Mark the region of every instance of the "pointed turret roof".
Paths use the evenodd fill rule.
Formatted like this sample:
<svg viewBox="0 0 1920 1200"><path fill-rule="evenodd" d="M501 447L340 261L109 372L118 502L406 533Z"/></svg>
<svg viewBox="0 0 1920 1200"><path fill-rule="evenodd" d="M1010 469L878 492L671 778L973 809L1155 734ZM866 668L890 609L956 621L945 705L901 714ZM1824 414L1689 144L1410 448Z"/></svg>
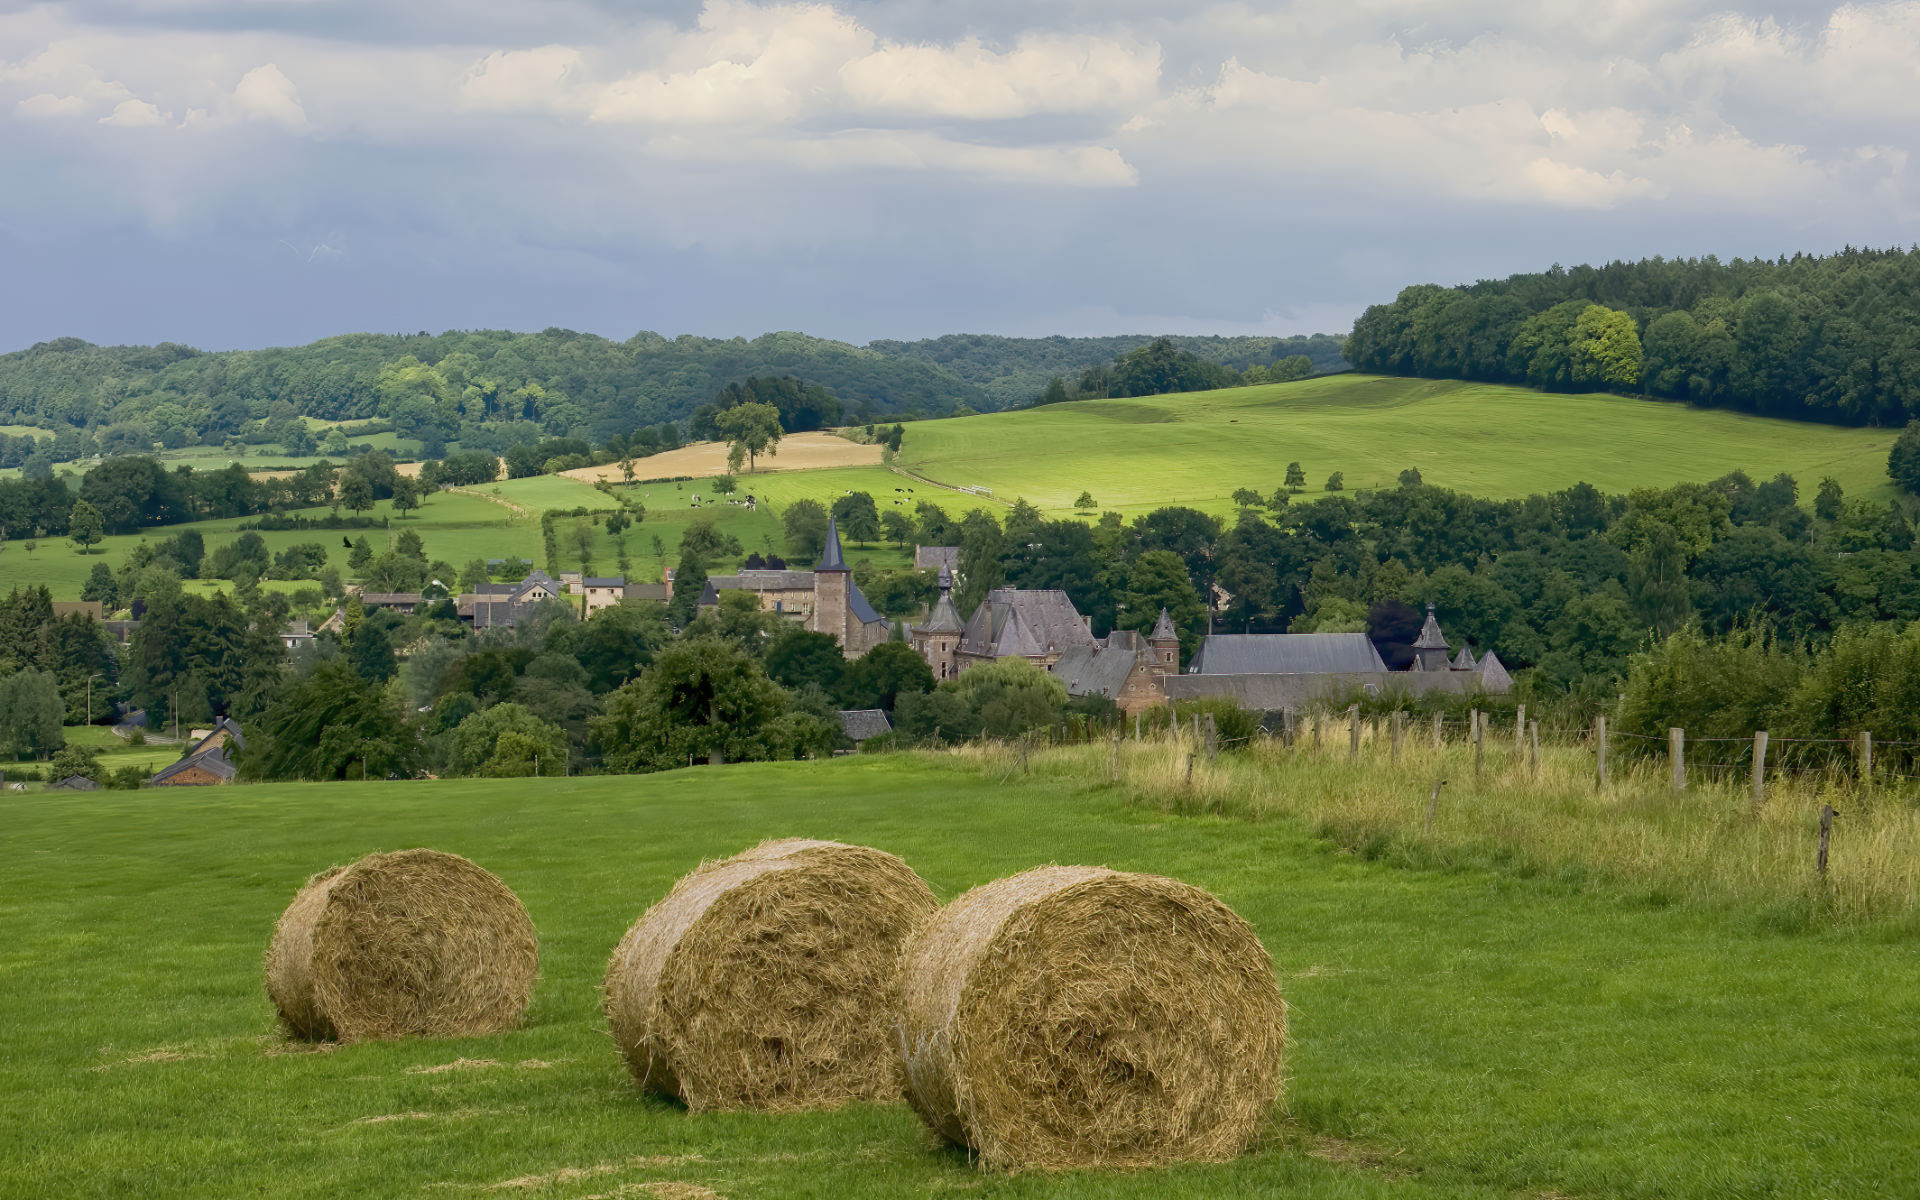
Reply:
<svg viewBox="0 0 1920 1200"><path fill-rule="evenodd" d="M1171 620L1169 611L1164 605L1148 639L1154 642L1165 640L1178 640L1178 635Z"/></svg>
<svg viewBox="0 0 1920 1200"><path fill-rule="evenodd" d="M850 570L845 563L840 539L837 529L837 520L830 515L826 541L821 559L814 569L816 572L829 571L845 571Z"/></svg>
<svg viewBox="0 0 1920 1200"><path fill-rule="evenodd" d="M940 594L927 622L917 627L917 631L923 633L961 633L965 627L951 599L953 580L951 572L943 565L939 574Z"/></svg>
<svg viewBox="0 0 1920 1200"><path fill-rule="evenodd" d="M1034 657L1045 655L1047 648L1023 618L1017 608L1010 612L999 643L996 648L1000 656L1021 656Z"/></svg>
<svg viewBox="0 0 1920 1200"><path fill-rule="evenodd" d="M1435 614L1435 605L1428 602L1426 618L1417 640L1413 645L1414 650L1437 650L1444 651L1448 649L1448 643L1442 633Z"/></svg>
<svg viewBox="0 0 1920 1200"><path fill-rule="evenodd" d="M1453 669L1470 671L1477 669L1477 663L1469 647L1463 644L1453 663Z"/></svg>

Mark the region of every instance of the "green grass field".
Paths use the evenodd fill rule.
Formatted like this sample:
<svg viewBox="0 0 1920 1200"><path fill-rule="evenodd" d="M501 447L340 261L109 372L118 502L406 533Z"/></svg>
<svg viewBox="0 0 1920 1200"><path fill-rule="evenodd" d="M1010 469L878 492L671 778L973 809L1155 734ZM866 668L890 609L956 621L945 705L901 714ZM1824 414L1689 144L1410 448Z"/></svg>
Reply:
<svg viewBox="0 0 1920 1200"><path fill-rule="evenodd" d="M1715 910L1510 873L1415 870L1343 854L1283 816L1251 823L1125 806L1107 788L986 772L924 757L704 769L642 778L240 787L176 792L0 797L0 908L8 935L0 944L0 1195L704 1196L644 1185L682 1182L728 1197L1365 1197L1788 1197L1920 1194L1920 1001L1912 942L1871 927L1785 933ZM829 836L902 853L942 897L1041 862L1086 862L1170 874L1214 890L1254 924L1275 957L1292 1014L1287 1096L1256 1153L1230 1164L1131 1174L983 1177L959 1153L934 1147L904 1106L807 1115L699 1115L634 1092L604 1030L597 990L606 955L635 916L701 860L779 835ZM260 959L277 914L311 872L371 851L417 845L463 853L499 873L527 904L542 934L543 970L526 1027L494 1038L359 1045L321 1054L282 1042L261 985Z"/></svg>
<svg viewBox="0 0 1920 1200"><path fill-rule="evenodd" d="M1427 483L1498 499L1554 491L1584 480L1609 493L1714 478L1739 468L1759 480L1783 471L1796 475L1806 504L1822 476L1831 475L1854 497L1892 495L1884 467L1894 431L1832 427L1609 396L1548 395L1511 386L1344 375L1306 381L1193 394L1065 404L1034 410L911 424L898 460L902 466L946 484L989 487L1002 502L1022 497L1054 513L1067 511L1084 489L1103 508L1132 516L1166 504L1187 504L1225 515L1234 489L1247 487L1269 496L1282 485L1287 463L1301 461L1309 487L1301 499L1317 498L1332 471L1341 471L1347 489L1396 486L1400 471L1418 467Z"/></svg>

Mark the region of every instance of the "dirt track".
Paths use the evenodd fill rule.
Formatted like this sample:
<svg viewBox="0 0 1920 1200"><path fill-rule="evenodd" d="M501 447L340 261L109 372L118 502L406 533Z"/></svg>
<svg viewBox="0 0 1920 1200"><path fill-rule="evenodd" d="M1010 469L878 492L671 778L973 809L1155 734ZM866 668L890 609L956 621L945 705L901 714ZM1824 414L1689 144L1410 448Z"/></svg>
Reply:
<svg viewBox="0 0 1920 1200"><path fill-rule="evenodd" d="M882 447L855 443L828 433L812 432L785 436L778 445L778 455L761 455L756 465L758 473L850 466L876 466L882 462ZM727 445L716 442L698 443L635 461L635 480L683 477L709 477L727 473ZM565 471L565 476L590 483L600 479L619 482L625 479L618 463Z"/></svg>

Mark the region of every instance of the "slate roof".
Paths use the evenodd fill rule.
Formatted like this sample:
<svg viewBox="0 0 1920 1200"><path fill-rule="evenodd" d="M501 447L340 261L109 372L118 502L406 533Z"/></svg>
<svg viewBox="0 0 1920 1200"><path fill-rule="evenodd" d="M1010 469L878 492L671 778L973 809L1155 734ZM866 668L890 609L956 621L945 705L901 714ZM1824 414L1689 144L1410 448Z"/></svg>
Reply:
<svg viewBox="0 0 1920 1200"><path fill-rule="evenodd" d="M669 600L669 589L665 583L627 583L625 591L626 598L633 600L648 600L662 602Z"/></svg>
<svg viewBox="0 0 1920 1200"><path fill-rule="evenodd" d="M1454 670L1477 670L1477 663L1469 647L1463 644L1458 654L1453 661L1452 665Z"/></svg>
<svg viewBox="0 0 1920 1200"><path fill-rule="evenodd" d="M782 591L811 591L815 588L814 572L791 570L742 571L738 574L709 576L709 588L713 590ZM703 603L715 602L706 600L703 593Z"/></svg>
<svg viewBox="0 0 1920 1200"><path fill-rule="evenodd" d="M1480 660L1478 668L1480 685L1490 693L1503 694L1511 689L1513 681L1509 673L1493 651L1489 650Z"/></svg>
<svg viewBox="0 0 1920 1200"><path fill-rule="evenodd" d="M232 749L245 749L245 739L240 726L229 718L222 717L208 733L194 744L181 759L156 773L150 778L150 783L158 784L163 783L190 768L197 767L229 782L237 773L237 768L232 761Z"/></svg>
<svg viewBox="0 0 1920 1200"><path fill-rule="evenodd" d="M1172 622L1169 611L1164 605L1148 639L1152 641L1167 640L1177 640L1178 634Z"/></svg>
<svg viewBox="0 0 1920 1200"><path fill-rule="evenodd" d="M845 736L857 744L892 731L892 727L885 711L881 709L842 710L839 714Z"/></svg>
<svg viewBox="0 0 1920 1200"><path fill-rule="evenodd" d="M913 566L917 570L930 570L941 569L950 572L957 572L959 566L960 546L915 546Z"/></svg>
<svg viewBox="0 0 1920 1200"><path fill-rule="evenodd" d="M581 586L594 588L621 589L626 588L626 580L622 577L586 577L579 581Z"/></svg>
<svg viewBox="0 0 1920 1200"><path fill-rule="evenodd" d="M1116 700L1138 662L1138 651L1131 646L1073 646L1064 651L1051 670L1065 685L1070 696L1100 695Z"/></svg>
<svg viewBox="0 0 1920 1200"><path fill-rule="evenodd" d="M995 657L1039 655L1073 646L1089 646L1098 644L1065 592L1057 589L1002 589L991 591L966 625L960 647L962 653Z"/></svg>
<svg viewBox="0 0 1920 1200"><path fill-rule="evenodd" d="M837 519L830 515L826 541L820 562L815 566L815 571L847 571L837 527Z"/></svg>
<svg viewBox="0 0 1920 1200"><path fill-rule="evenodd" d="M944 565L940 567L939 581L940 593L926 623L917 627L918 631L924 633L959 633L966 629L951 598L951 591L953 584L951 571Z"/></svg>
<svg viewBox="0 0 1920 1200"><path fill-rule="evenodd" d="M1427 606L1427 614L1418 638L1412 647L1416 650L1448 650L1448 644L1441 630L1435 614L1435 606L1431 602Z"/></svg>
<svg viewBox="0 0 1920 1200"><path fill-rule="evenodd" d="M849 574L848 579L848 607L853 616L864 624L886 623L877 613Z"/></svg>
<svg viewBox="0 0 1920 1200"><path fill-rule="evenodd" d="M422 601L422 595L416 592L390 593L380 593L362 592L359 597L364 607L409 607L416 606Z"/></svg>
<svg viewBox="0 0 1920 1200"><path fill-rule="evenodd" d="M84 776L75 774L61 779L49 785L51 789L86 791L99 790L100 784L94 780Z"/></svg>
<svg viewBox="0 0 1920 1200"><path fill-rule="evenodd" d="M1367 636L1361 633L1208 635L1188 667L1188 674L1225 675L1260 674L1330 674L1386 671L1386 665Z"/></svg>

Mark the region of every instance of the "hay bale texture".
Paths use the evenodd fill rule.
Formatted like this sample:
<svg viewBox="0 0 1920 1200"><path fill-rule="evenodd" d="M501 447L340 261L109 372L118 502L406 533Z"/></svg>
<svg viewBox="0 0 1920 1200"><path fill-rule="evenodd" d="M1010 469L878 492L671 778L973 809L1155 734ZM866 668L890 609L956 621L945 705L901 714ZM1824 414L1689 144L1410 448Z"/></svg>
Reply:
<svg viewBox="0 0 1920 1200"><path fill-rule="evenodd" d="M538 968L538 942L532 922L513 892L500 879L461 856L423 849L371 855L312 877L281 916L266 957L266 985L285 1025L295 1037L346 1041L406 1037L450 1037L489 1034L517 1025L527 1007Z"/></svg>
<svg viewBox="0 0 1920 1200"><path fill-rule="evenodd" d="M884 997L904 939L938 907L925 883L898 858L877 850L825 841L793 839L769 842L686 875L633 925L610 959L605 982L605 1004L614 1039L641 1088L682 1099L692 1110L729 1109L788 1110L899 1098Z"/></svg>
<svg viewBox="0 0 1920 1200"><path fill-rule="evenodd" d="M938 1135L976 1151L981 1166L1006 1169L1124 1168L1232 1158L1247 1149L1281 1093L1286 1013L1269 956L1248 924L1210 894L1174 880L1097 868L1050 865L973 889L940 911L906 946L897 983L895 1040L911 1105Z"/></svg>

